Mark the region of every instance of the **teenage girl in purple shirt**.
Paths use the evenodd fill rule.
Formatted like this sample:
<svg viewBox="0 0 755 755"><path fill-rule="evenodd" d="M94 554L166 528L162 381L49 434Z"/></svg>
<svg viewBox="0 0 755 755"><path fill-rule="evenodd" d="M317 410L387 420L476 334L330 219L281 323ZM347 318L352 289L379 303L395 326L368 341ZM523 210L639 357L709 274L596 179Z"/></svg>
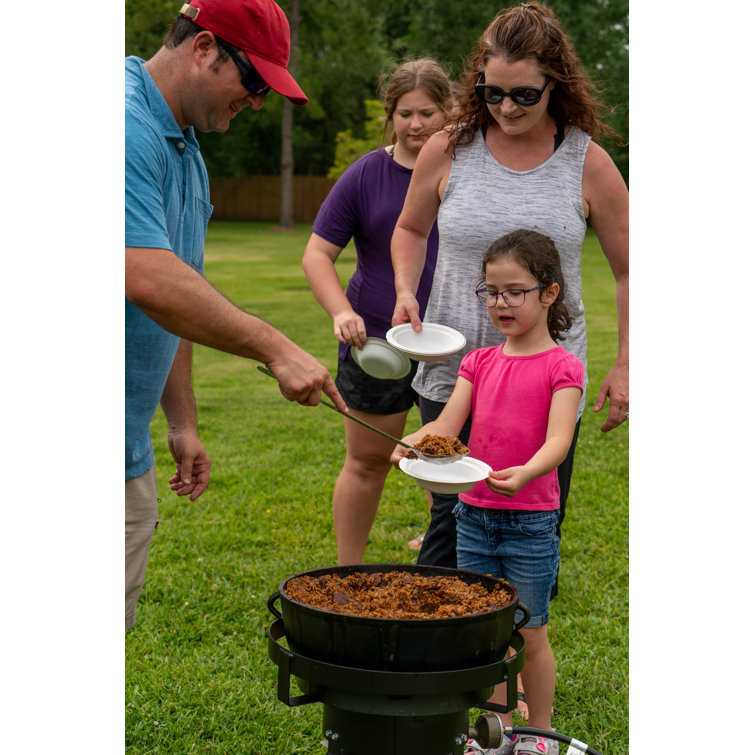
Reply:
<svg viewBox="0 0 755 755"><path fill-rule="evenodd" d="M444 71L435 61L425 59L403 63L393 72L384 88L382 99L386 114L386 127L394 126L390 146L372 151L351 165L335 184L319 211L302 262L312 293L333 320L334 334L340 345L336 383L352 414L396 437L403 433L408 412L418 399L411 385L417 366L413 361L409 375L396 380L376 379L366 374L349 355L351 345L361 349L369 336L383 338L390 327L395 304L394 278L389 244L409 186L416 158L429 136L443 127L452 105L451 85ZM345 421L346 459L335 485L332 505L339 564L361 563L390 465L393 443L353 422ZM433 227L428 243L428 253L417 295L422 315L429 295L437 253L438 229ZM357 268L344 292L334 265L342 250L353 239L357 254Z"/></svg>

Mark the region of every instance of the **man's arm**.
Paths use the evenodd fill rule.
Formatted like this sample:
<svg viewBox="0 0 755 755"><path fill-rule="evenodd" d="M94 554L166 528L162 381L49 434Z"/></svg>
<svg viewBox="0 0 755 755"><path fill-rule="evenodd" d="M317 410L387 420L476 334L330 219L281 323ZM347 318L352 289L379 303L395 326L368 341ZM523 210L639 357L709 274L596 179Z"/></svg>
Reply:
<svg viewBox="0 0 755 755"><path fill-rule="evenodd" d="M171 487L179 496L188 495L192 501L199 497L208 486L210 478L210 460L198 436L195 405L192 387L191 367L192 355L192 342L181 339L161 399L161 406L168 422L168 445L176 464L176 473L168 480Z"/></svg>
<svg viewBox="0 0 755 755"><path fill-rule="evenodd" d="M183 262L168 249L126 247L126 298L166 330L186 340L264 363L273 371L280 385L281 392L287 399L310 405L318 404L321 391L325 392L342 412L347 408L326 368L270 324L238 308L222 295L197 272Z"/></svg>

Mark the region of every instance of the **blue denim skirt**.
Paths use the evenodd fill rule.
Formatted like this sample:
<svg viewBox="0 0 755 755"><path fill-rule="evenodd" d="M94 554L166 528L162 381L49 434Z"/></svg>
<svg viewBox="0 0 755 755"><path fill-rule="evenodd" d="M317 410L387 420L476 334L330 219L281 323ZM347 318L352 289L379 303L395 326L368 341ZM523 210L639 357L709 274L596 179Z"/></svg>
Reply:
<svg viewBox="0 0 755 755"><path fill-rule="evenodd" d="M457 568L505 579L517 589L520 602L527 606L531 615L526 627L538 627L548 623L551 590L557 576L559 563L558 510L546 511L528 511L489 509L469 505L459 501L453 511L457 524ZM521 618L518 611L517 622Z"/></svg>

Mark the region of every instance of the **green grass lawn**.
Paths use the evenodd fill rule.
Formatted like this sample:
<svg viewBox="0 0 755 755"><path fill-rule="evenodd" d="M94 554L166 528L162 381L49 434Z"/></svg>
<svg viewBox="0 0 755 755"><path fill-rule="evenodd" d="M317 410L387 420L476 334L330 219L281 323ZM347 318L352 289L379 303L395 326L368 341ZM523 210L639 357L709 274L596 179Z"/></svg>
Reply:
<svg viewBox="0 0 755 755"><path fill-rule="evenodd" d="M304 407L284 401L274 381L258 372L255 363L196 346L194 382L201 436L213 462L211 486L197 502L174 496L166 483L174 468L165 443L166 425L161 412L152 421L160 490L160 524L153 540L146 584L138 606L136 627L126 635L126 754L255 753L267 755L314 755L325 753L320 744L321 705L288 708L276 698L277 669L267 656L267 628L273 619L265 604L283 579L295 573L337 563L330 508L332 488L344 455L342 420L324 407ZM552 603L549 633L559 669L553 728L592 745L604 755L627 755L628 746L628 426L604 434L599 430L607 411L595 416L590 408L616 352L614 288L610 271L593 235L588 233L584 251L584 296L589 336L589 385L563 536L559 597ZM273 323L335 373L336 348L331 321L312 297L299 264L310 227L283 233L262 223L211 223L206 246L206 277L233 302ZM414 560L405 543L425 528L428 507L422 490L397 470L391 470L368 546L365 560L380 563L408 563ZM345 283L356 262L352 248L344 250L338 268ZM409 430L420 426L417 412L411 412Z"/></svg>

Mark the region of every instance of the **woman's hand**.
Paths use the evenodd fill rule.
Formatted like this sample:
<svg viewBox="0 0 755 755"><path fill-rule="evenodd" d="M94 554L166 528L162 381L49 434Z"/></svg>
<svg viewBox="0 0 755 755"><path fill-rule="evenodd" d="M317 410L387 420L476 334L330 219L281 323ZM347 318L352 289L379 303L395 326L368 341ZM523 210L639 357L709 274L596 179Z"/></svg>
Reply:
<svg viewBox="0 0 755 755"><path fill-rule="evenodd" d="M421 333L422 327L422 323L419 314L419 305L415 296L408 293L403 295L397 293L396 303L391 323L393 327L406 323L411 322L414 330Z"/></svg>
<svg viewBox="0 0 755 755"><path fill-rule="evenodd" d="M607 432L617 427L627 420L629 415L629 386L628 365L621 365L617 362L608 373L602 385L593 407L594 412L601 411L607 398L609 402L609 412L605 422L601 427L601 432Z"/></svg>
<svg viewBox="0 0 755 755"><path fill-rule="evenodd" d="M629 379L628 373L629 351L628 315L629 303L629 225L628 190L620 173L608 154L592 141L586 154L583 177L583 190L588 207L588 215L616 282L618 341L617 360L605 378L592 410L598 413L603 407L607 398L610 402L610 410L600 431L606 432L616 428L628 418L628 401Z"/></svg>
<svg viewBox="0 0 755 755"><path fill-rule="evenodd" d="M443 130L432 135L427 141L418 156L412 175L402 211L396 223L391 243L391 256L395 278L396 304L392 321L393 326L410 322L417 333L423 328L415 295L426 263L427 241L437 217L438 210L452 163L451 155L447 152L449 133Z"/></svg>
<svg viewBox="0 0 755 755"><path fill-rule="evenodd" d="M363 318L350 308L333 316L334 329L334 335L339 342L349 344L360 349L364 347L367 337Z"/></svg>

